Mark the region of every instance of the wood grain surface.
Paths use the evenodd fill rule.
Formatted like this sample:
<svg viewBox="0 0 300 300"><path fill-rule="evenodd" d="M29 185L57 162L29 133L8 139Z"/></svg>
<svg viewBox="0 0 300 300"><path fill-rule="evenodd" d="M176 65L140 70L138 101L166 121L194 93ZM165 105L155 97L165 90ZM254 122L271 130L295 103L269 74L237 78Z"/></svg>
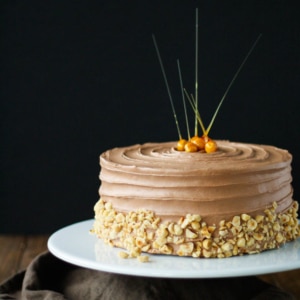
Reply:
<svg viewBox="0 0 300 300"><path fill-rule="evenodd" d="M1 282L27 267L34 257L47 250L47 245L48 235L34 235L30 236L16 235L0 235L0 282ZM263 280L279 287L284 290L289 292L294 295L296 299L300 299L300 269L291 271L276 273L260 276L258 277Z"/></svg>
<svg viewBox="0 0 300 300"><path fill-rule="evenodd" d="M12 276L18 272L25 269L35 256L47 250L47 244L48 236L46 235L25 236L21 235L0 235L0 282Z"/></svg>

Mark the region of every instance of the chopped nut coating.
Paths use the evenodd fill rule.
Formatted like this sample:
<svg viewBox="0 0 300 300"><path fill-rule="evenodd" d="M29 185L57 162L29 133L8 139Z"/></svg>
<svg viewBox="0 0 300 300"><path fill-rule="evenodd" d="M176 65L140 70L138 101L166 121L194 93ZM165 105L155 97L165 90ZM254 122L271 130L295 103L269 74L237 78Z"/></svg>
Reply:
<svg viewBox="0 0 300 300"><path fill-rule="evenodd" d="M215 224L210 224L198 214L188 214L182 217L177 221L162 221L154 212L141 209L126 213L115 211L111 203L100 200L94 205L95 215L95 221L91 233L95 234L109 245L124 248L129 252L119 251L118 256L122 258L135 258L142 262L148 261L149 257L140 254L144 252L171 255L211 258L215 257L222 258L238 255L256 253L264 250L277 248L286 242L294 240L300 236L300 228L298 222L298 204L294 201L292 206L283 213L276 213L277 204L274 204L262 213L255 215L245 214L237 215L227 220L222 220Z"/></svg>

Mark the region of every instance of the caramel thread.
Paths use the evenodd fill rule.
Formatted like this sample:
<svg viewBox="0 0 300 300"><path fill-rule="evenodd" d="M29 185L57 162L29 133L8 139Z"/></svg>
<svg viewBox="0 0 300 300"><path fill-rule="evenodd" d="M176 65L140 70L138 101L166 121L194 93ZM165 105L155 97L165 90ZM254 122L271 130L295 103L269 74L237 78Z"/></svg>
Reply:
<svg viewBox="0 0 300 300"><path fill-rule="evenodd" d="M190 139L189 122L187 113L186 104L184 93L184 90L182 76L181 72L180 63L178 59L177 60L177 64L178 68L179 78L181 89L182 98L184 110L186 125L188 137L188 139Z"/></svg>
<svg viewBox="0 0 300 300"><path fill-rule="evenodd" d="M260 38L261 38L262 34L261 33L253 44L237 71L234 76L226 90L218 105L216 110L207 128L205 135L208 135L211 128L217 115L222 104L230 89L237 77L247 60L250 55L254 49Z"/></svg>
<svg viewBox="0 0 300 300"><path fill-rule="evenodd" d="M175 109L173 100L169 86L167 78L163 64L158 47L154 34L152 34L152 36L154 44L158 58L163 76L166 86L169 97L172 110L176 125L178 133L179 139L182 139L182 135L181 134L177 117Z"/></svg>

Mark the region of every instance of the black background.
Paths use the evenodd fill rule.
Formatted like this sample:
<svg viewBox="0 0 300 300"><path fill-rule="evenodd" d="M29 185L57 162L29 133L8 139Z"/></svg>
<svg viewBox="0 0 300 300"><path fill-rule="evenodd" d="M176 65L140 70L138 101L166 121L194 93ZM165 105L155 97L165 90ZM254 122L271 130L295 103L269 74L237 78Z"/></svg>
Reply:
<svg viewBox="0 0 300 300"><path fill-rule="evenodd" d="M184 83L189 93L194 91L195 8L199 7L199 97L201 114L207 124L234 74L258 35L262 32L262 37L226 98L210 134L212 138L246 142L271 144L288 149L293 155L293 183L296 200L300 195L300 144L297 137L300 127L299 114L299 31L297 1L100 1L12 1L1 0L1 76L0 80L1 158L0 233L50 233L68 224L93 217L93 205L98 200L99 174L98 155L108 148L150 141L157 142L177 139L177 133L164 83L152 40L153 32L156 37L165 66L180 122L184 125L177 71L176 58L180 59Z"/></svg>

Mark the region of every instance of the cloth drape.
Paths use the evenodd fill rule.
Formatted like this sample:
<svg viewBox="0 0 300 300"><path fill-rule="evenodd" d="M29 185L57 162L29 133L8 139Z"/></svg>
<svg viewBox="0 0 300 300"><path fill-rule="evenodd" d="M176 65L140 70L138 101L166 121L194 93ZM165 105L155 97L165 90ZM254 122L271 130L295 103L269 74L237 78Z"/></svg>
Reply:
<svg viewBox="0 0 300 300"><path fill-rule="evenodd" d="M170 299L175 300L220 299L224 300L245 299L259 300L266 299L294 299L294 297L276 287L262 281L255 277L222 278L216 279L177 279L138 277L103 272L84 268L70 264L59 259L54 256L49 252L45 252L36 257L26 269L3 282L0 286L0 299L20 299L29 300L33 299L58 300L68 299L73 300L92 299L117 300L163 300Z"/></svg>

